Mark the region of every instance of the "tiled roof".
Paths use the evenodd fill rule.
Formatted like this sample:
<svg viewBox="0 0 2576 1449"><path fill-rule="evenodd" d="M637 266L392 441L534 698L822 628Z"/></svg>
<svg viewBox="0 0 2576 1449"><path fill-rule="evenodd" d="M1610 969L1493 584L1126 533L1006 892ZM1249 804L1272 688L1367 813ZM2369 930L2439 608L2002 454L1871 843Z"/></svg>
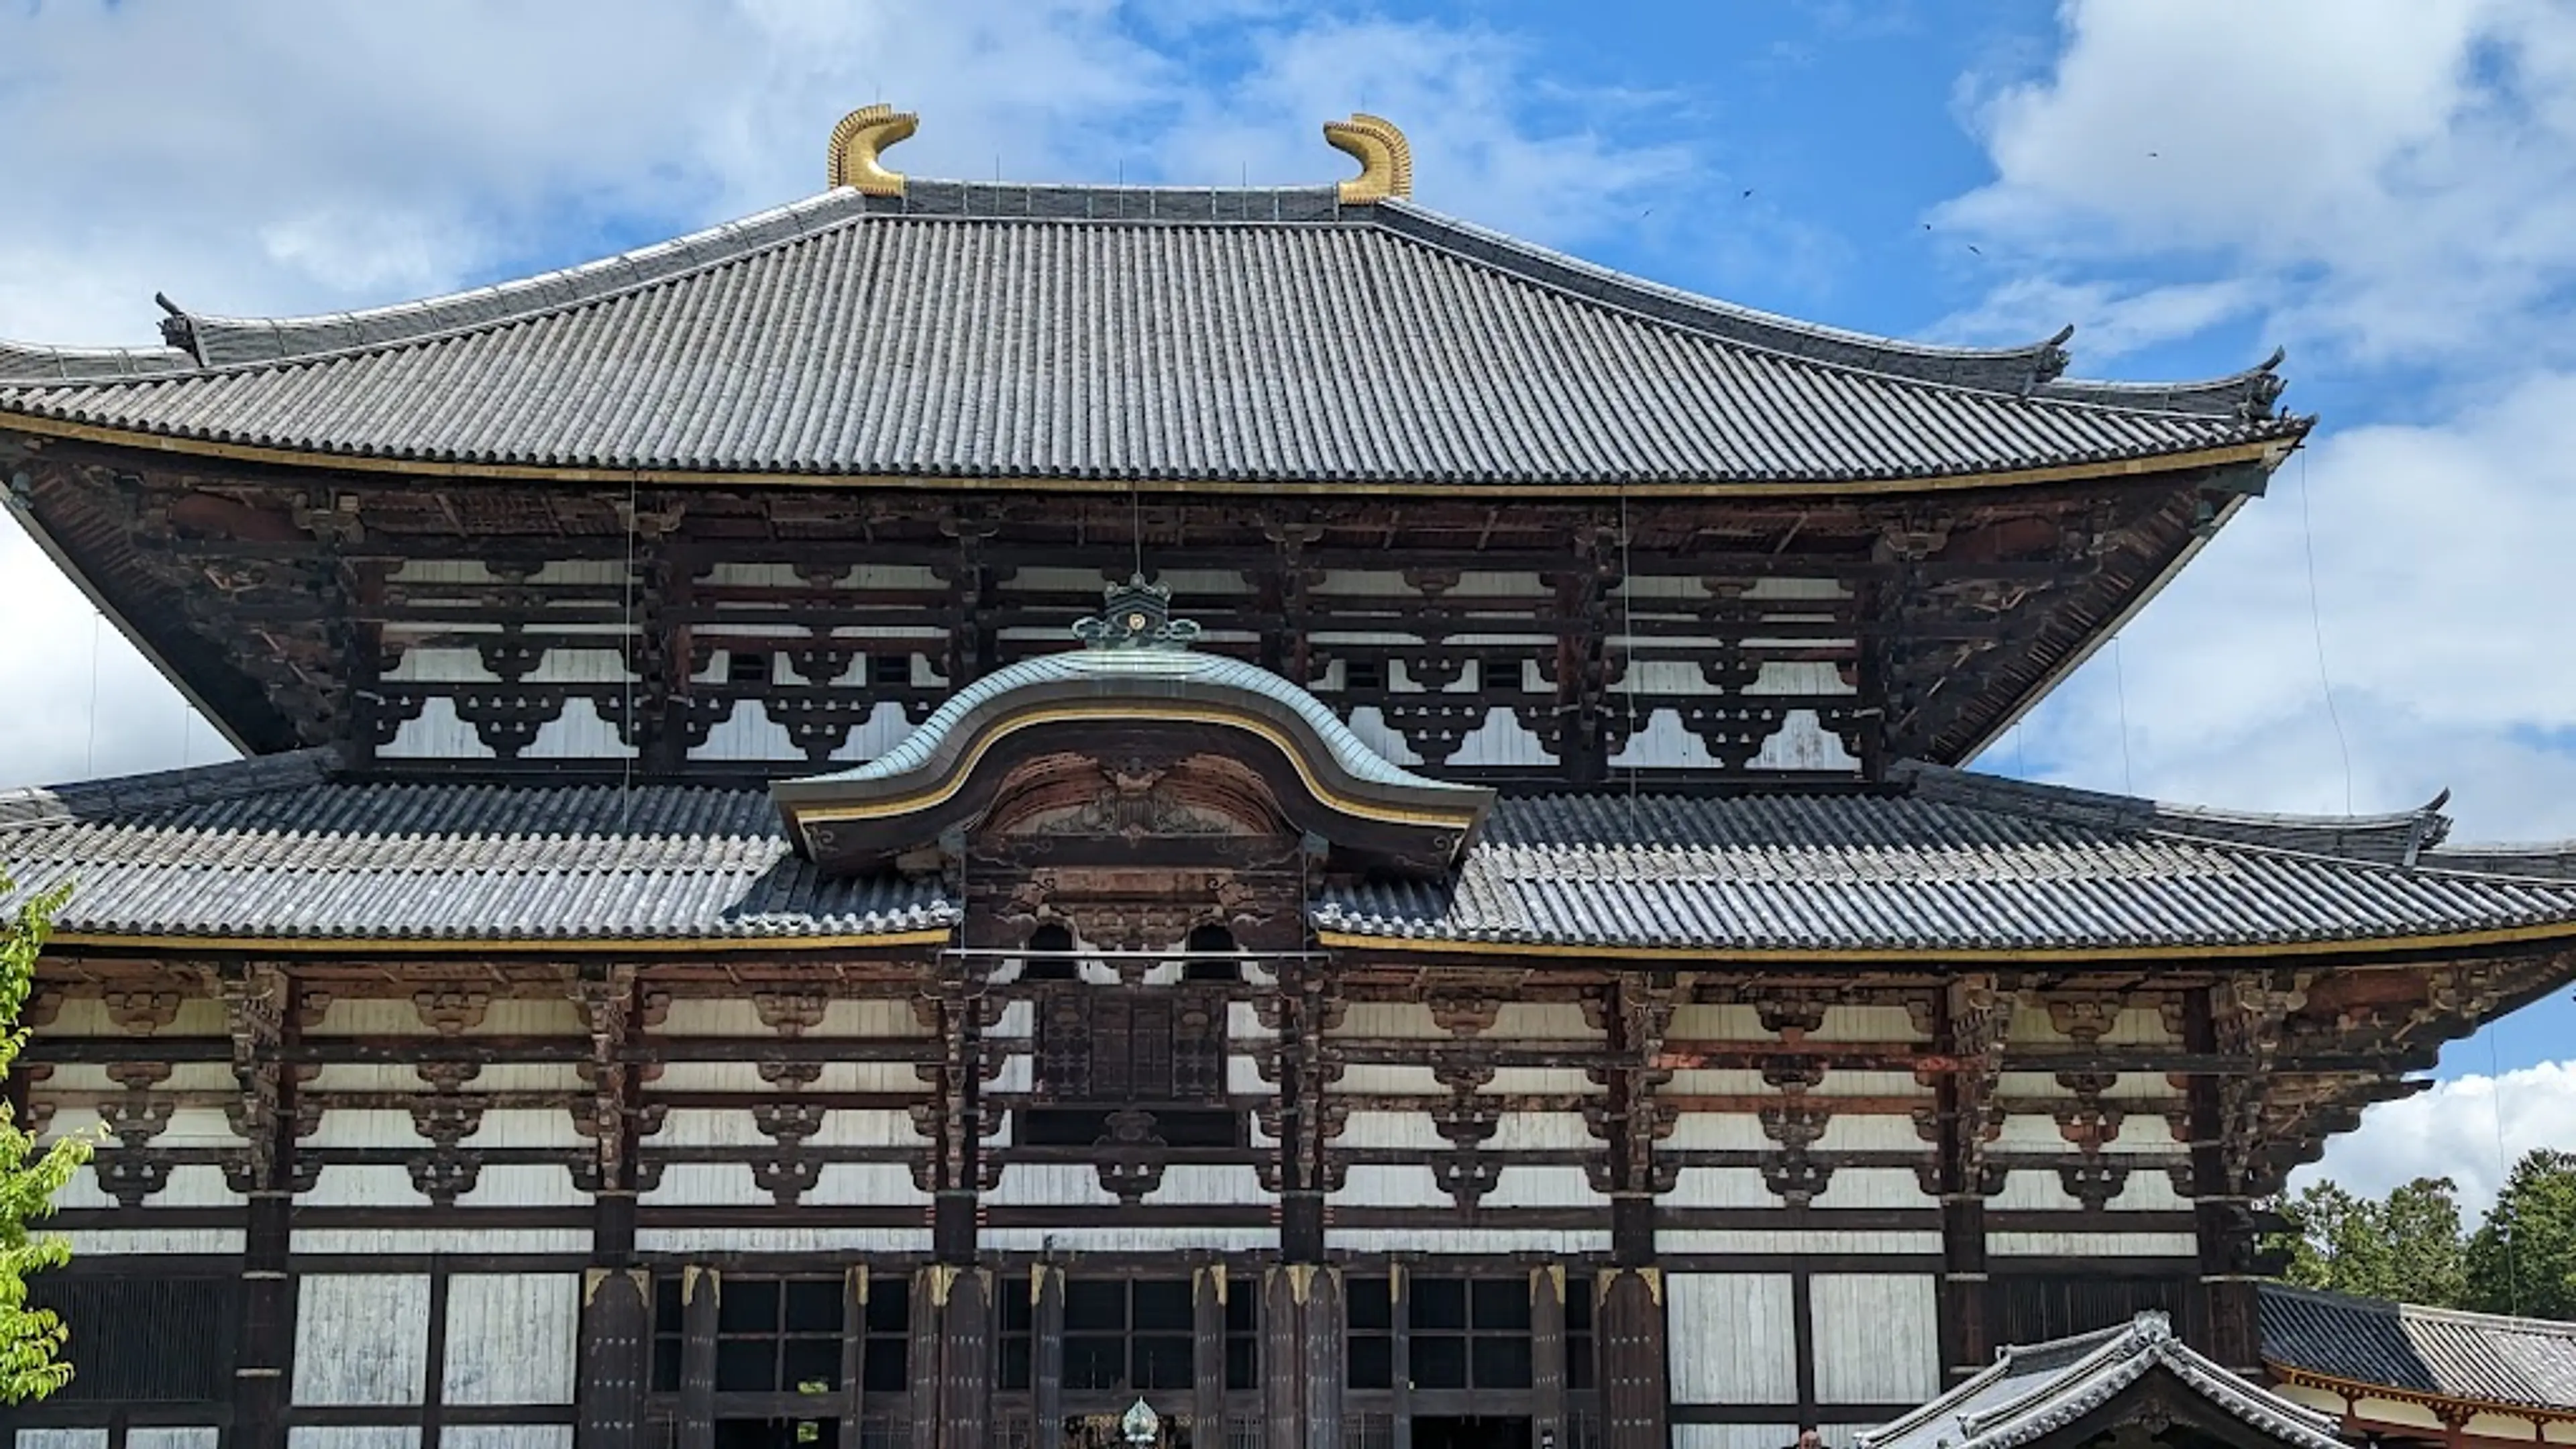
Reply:
<svg viewBox="0 0 2576 1449"><path fill-rule="evenodd" d="M667 785L567 787L340 781L330 778L319 751L137 779L0 795L0 870L14 875L22 896L69 881L75 890L56 930L80 934L277 939L385 939L480 942L580 939L795 939L881 935L947 927L956 913L935 886L896 880L831 881L791 854L764 793Z"/></svg>
<svg viewBox="0 0 2576 1449"><path fill-rule="evenodd" d="M2180 1342L2164 1314L2149 1312L2120 1327L2047 1343L2003 1349L1992 1366L1907 1416L1859 1436L1860 1449L2014 1449L2095 1414L2149 1374L2161 1371L2213 1409L2249 1426L2270 1442L2299 1449L2345 1449L2331 1417L2273 1394L2224 1369ZM2163 1405L2141 1404L2140 1413L2161 1412Z"/></svg>
<svg viewBox="0 0 2576 1449"><path fill-rule="evenodd" d="M2214 816L1916 766L1902 774L1910 794L1774 794L1701 798L1603 793L1499 800L1453 883L1376 882L1330 889L1315 911L1319 928L1358 937L1724 951L2086 949L2374 939L2533 926L2576 929L2576 884L2382 861L2393 824ZM403 782L336 778L316 752L57 789L0 793L0 867L32 891L69 879L78 889L59 929L90 934L458 940L813 938L945 928L957 912L936 884L887 878L831 879L791 852L769 794L756 788ZM2135 817L2128 823L2082 823L2085 812Z"/></svg>
<svg viewBox="0 0 2576 1449"><path fill-rule="evenodd" d="M2548 1409L2576 1415L2576 1324L2461 1312L2268 1284L2261 1289L2258 1311L2263 1360L2277 1373L2306 1373L2351 1383L2385 1386L2405 1394L2473 1403Z"/></svg>
<svg viewBox="0 0 2576 1449"><path fill-rule="evenodd" d="M1493 484L1815 482L1915 479L2133 461L2297 435L2306 424L2272 414L2278 383L2267 368L2206 384L2143 386L2059 382L2060 340L1997 351L1914 346L1783 320L1626 277L1395 202L1343 207L1330 189L1214 191L970 186L916 181L900 199L833 193L642 252L478 292L373 312L277 321L174 315L171 348L111 354L0 347L0 423L11 414L211 443L450 464L787 474Z"/></svg>
<svg viewBox="0 0 2576 1449"><path fill-rule="evenodd" d="M1351 936L1441 942L1758 951L2073 950L2348 941L2576 925L2576 882L2454 871L2420 842L2440 836L2440 817L2427 814L2351 820L2224 815L1916 765L1897 771L1907 794L1767 794L1691 797L1621 791L1500 800L1454 883L1369 882L1332 891L1316 913L1322 929Z"/></svg>

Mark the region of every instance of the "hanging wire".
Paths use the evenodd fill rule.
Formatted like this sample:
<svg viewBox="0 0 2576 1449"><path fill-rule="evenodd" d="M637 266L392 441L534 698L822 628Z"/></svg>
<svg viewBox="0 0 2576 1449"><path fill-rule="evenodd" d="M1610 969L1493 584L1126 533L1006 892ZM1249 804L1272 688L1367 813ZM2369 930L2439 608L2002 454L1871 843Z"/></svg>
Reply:
<svg viewBox="0 0 2576 1449"><path fill-rule="evenodd" d="M2500 1061L2500 1022L2490 1021L2485 1029L2490 1053L2491 1108L2497 1162L2498 1206L2511 1179L2502 1106L2505 1081ZM2513 1225L2509 1219L2497 1224L2504 1248L2508 1283L2508 1307L2510 1314L2521 1314L2520 1290L2517 1255Z"/></svg>
<svg viewBox="0 0 2576 1449"><path fill-rule="evenodd" d="M1639 668L1633 619L1634 595L1628 498L1623 485L1619 494L1619 536L1621 556L1620 596L1623 645L1622 686L1627 705L1628 728L1625 749L1637 751L1639 735L1636 690ZM1633 844L1638 844L1639 788L1642 770L1642 754L1632 753L1629 771L1629 826Z"/></svg>
<svg viewBox="0 0 2576 1449"><path fill-rule="evenodd" d="M97 769L96 756L99 728L99 698L100 658L102 650L103 613L94 613L90 650L88 724L85 776L94 777Z"/></svg>
<svg viewBox="0 0 2576 1449"><path fill-rule="evenodd" d="M1142 547L1141 496L1138 483L1131 479L1130 487L1131 509L1131 541L1133 553L1133 576L1139 580L1143 579Z"/></svg>
<svg viewBox="0 0 2576 1449"><path fill-rule="evenodd" d="M636 476L630 473L625 526L622 614L625 641L624 696L622 726L626 748L620 762L620 828L632 828L632 785L634 764L642 736L635 714L635 683L643 651L635 620L635 581L634 577L638 495Z"/></svg>
<svg viewBox="0 0 2576 1449"><path fill-rule="evenodd" d="M2135 796L2136 788L2130 750L2128 709L2126 699L2124 658L2120 636L2115 633L2111 640L2118 704L2120 741L2126 793Z"/></svg>
<svg viewBox="0 0 2576 1449"><path fill-rule="evenodd" d="M2309 501L2310 492L2306 451L2300 450L2300 487L2301 521L2309 608L2318 674L2326 708L2337 741L2343 772L2345 812L2349 816L2354 810L2352 759L2328 672L2317 584L2317 573Z"/></svg>

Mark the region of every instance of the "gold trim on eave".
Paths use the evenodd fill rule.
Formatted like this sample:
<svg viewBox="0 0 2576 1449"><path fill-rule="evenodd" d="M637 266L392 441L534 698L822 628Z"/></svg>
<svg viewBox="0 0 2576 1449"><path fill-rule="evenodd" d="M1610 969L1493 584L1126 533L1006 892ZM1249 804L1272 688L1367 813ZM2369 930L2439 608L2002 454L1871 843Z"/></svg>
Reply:
<svg viewBox="0 0 2576 1449"><path fill-rule="evenodd" d="M1413 189L1412 158L1408 140L1392 122L1373 115L1355 112L1348 120L1327 122L1322 129L1329 144L1360 161L1362 175L1339 183L1337 194L1340 202L1349 205L1371 204L1391 198L1410 199Z"/></svg>
<svg viewBox="0 0 2576 1449"><path fill-rule="evenodd" d="M183 456L328 471L397 474L418 478L658 487L682 486L907 489L929 492L994 491L1047 493L1288 495L1564 498L1656 498L1866 496L1955 491L2141 476L2250 462L2275 464L2293 440L2269 439L2134 458L1938 476L1803 481L1709 480L1694 482L1573 483L1416 480L1385 482L1040 476L946 476L879 473L788 473L694 469L590 467L419 460L221 442L74 422L0 408L0 429Z"/></svg>
<svg viewBox="0 0 2576 1449"><path fill-rule="evenodd" d="M1473 807L1443 812L1382 806L1335 791L1318 777L1290 735L1249 712L1207 706L1183 707L1123 700L1113 704L1077 703L1027 710L1003 718L977 737L972 748L957 759L931 788L902 796L838 806L788 807L800 828L808 824L891 818L911 814L943 803L964 789L983 757L1004 737L1045 724L1088 718L1212 724L1241 729L1262 737L1280 750L1315 797L1343 813L1388 823L1463 830L1476 819Z"/></svg>
<svg viewBox="0 0 2576 1449"><path fill-rule="evenodd" d="M947 944L954 934L950 927L870 935L778 937L717 937L444 939L413 937L252 937L197 935L128 935L56 930L47 939L48 946L96 949L157 949L299 954L435 954L650 953L657 954L750 951L796 952Z"/></svg>
<svg viewBox="0 0 2576 1449"><path fill-rule="evenodd" d="M2500 1416L2559 1422L2576 1421L2576 1409L2509 1404L2487 1399L2417 1390L2347 1379L2264 1358L2264 1368L2287 1383L2333 1393L2356 1400L2375 1399L2424 1407L2455 1406ZM2356 1404L2350 1411L2357 1417L2364 1417Z"/></svg>
<svg viewBox="0 0 2576 1449"><path fill-rule="evenodd" d="M2146 959L2179 960L2228 960L2351 954L2381 955L2576 938L2576 920L2448 934L2332 940L2222 944L2150 944L2130 947L1986 948L1931 945L1911 948L1692 948L1459 940L1367 935L1344 931L1318 931L1319 944L1336 949L1458 954L1543 955L1588 959L1723 963L1859 963L1931 957L1965 963L2125 962Z"/></svg>
<svg viewBox="0 0 2576 1449"><path fill-rule="evenodd" d="M905 177L882 166L881 153L914 134L918 124L918 113L898 113L888 104L873 104L850 112L834 128L827 142L829 187L850 187L865 195L898 196L905 194Z"/></svg>

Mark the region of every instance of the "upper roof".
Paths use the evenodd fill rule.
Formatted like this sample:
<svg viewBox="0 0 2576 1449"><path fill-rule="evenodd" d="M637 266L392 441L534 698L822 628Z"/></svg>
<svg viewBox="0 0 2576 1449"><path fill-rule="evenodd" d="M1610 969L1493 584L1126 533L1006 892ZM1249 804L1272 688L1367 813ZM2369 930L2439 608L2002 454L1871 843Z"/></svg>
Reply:
<svg viewBox="0 0 2576 1449"><path fill-rule="evenodd" d="M1504 798L1497 802L1453 885L1370 884L1328 892L1314 912L1327 936L1400 943L1666 949L1711 954L1824 952L1966 959L1986 951L2104 955L2303 945L2325 950L2492 932L2576 937L2576 882L2483 875L2446 868L2439 850L2399 864L2397 823L2214 816L1917 766L1899 775L1908 794ZM76 885L57 930L87 937L498 942L649 939L795 942L946 930L959 914L939 882L881 875L835 880L793 853L768 794L753 788L375 782L340 778L320 750L126 780L0 793L0 867L26 891ZM2133 822L2081 824L2078 813L2117 809Z"/></svg>
<svg viewBox="0 0 2576 1449"><path fill-rule="evenodd" d="M2160 1371L2200 1404L2248 1427L2267 1440L2301 1449L2345 1449L2332 1417L2259 1388L2194 1351L2176 1337L2165 1314L2150 1311L2121 1326L2042 1344L2004 1348L1990 1367L1904 1417L1857 1437L1861 1449L2015 1449L2087 1419L2151 1373Z"/></svg>
<svg viewBox="0 0 2576 1449"><path fill-rule="evenodd" d="M145 439L287 461L306 456L458 470L825 477L1598 486L1877 485L2245 458L2304 432L2307 421L2276 414L2273 363L2212 383L2140 385L2061 381L2065 334L2018 349L1960 349L1888 341L1783 319L1642 281L1438 215L1392 195L1354 203L1335 189L1152 189L910 182L892 196L843 188L669 243L568 270L406 306L310 318L237 320L170 308L165 349L86 351L0 344L0 425Z"/></svg>
<svg viewBox="0 0 2576 1449"><path fill-rule="evenodd" d="M2263 1362L2275 1373L2293 1380L2308 1377L2390 1388L2400 1397L2446 1401L2465 1405L2541 1409L2576 1417L2576 1324L2447 1310L2265 1283L2258 1308Z"/></svg>

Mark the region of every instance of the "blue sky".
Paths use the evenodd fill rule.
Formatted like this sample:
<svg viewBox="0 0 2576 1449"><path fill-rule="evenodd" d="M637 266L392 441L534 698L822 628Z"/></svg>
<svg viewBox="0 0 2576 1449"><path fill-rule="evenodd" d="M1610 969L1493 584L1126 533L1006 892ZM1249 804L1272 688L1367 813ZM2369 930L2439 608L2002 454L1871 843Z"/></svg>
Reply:
<svg viewBox="0 0 2576 1449"><path fill-rule="evenodd" d="M2288 346L2289 405L2325 419L2313 446L2120 641L1988 757L1987 767L2198 803L2293 812L2407 809L2450 787L2461 838L2576 837L2576 668L2570 668L2567 542L2576 532L2576 8L2546 0L2017 0L1299 6L1262 0L953 0L941 5L794 0L575 0L350 6L314 0L21 0L0 8L0 93L13 223L0 234L0 336L78 343L151 342L156 289L208 312L295 313L388 302L579 261L817 190L823 137L843 110L882 97L924 116L895 162L914 173L1066 180L1321 182L1344 172L1316 126L1357 107L1388 114L1414 136L1423 203L1673 284L1858 330L1968 342L2025 342L2074 323L2077 373L2136 378L2224 374ZM14 533L0 535L0 697L44 702L0 719L0 785L210 760L223 748ZM2576 1011L2564 991L2444 1058L2446 1085L2337 1144L2336 1170L2363 1182L2423 1168L2489 1177L2496 1064L2512 1143L2576 1140Z"/></svg>

